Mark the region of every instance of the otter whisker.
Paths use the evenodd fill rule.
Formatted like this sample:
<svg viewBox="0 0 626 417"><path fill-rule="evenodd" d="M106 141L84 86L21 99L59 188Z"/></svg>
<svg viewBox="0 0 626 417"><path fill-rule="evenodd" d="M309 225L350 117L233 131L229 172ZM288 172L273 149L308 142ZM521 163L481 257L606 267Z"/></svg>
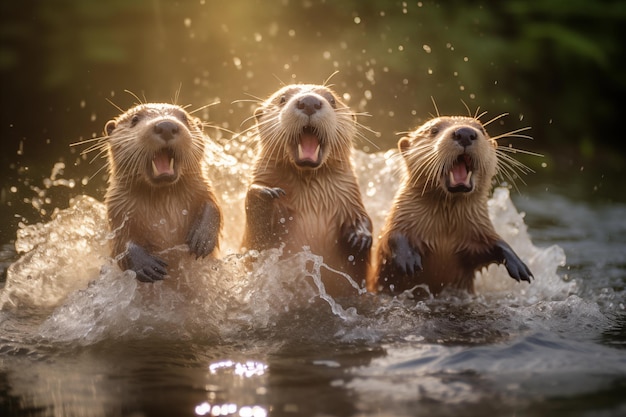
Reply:
<svg viewBox="0 0 626 417"><path fill-rule="evenodd" d="M212 102L202 106L190 111L188 111L188 114L192 115L200 111L210 107L221 103L222 102L218 99L216 99L216 100Z"/></svg>
<svg viewBox="0 0 626 417"><path fill-rule="evenodd" d="M490 124L500 119L509 115L509 113L503 113L499 115L498 115L486 122L482 123L483 127L487 127ZM482 114L486 114L486 111L485 113Z"/></svg>
<svg viewBox="0 0 626 417"><path fill-rule="evenodd" d="M436 117L440 117L439 109L438 108L435 100L433 96L431 96L431 100L433 104L435 110L436 116Z"/></svg>
<svg viewBox="0 0 626 417"><path fill-rule="evenodd" d="M544 155L530 151L506 146L501 146L497 147L498 151L501 151L514 154L518 153L533 156L539 157L543 157Z"/></svg>
<svg viewBox="0 0 626 417"><path fill-rule="evenodd" d="M496 150L498 157L498 163L502 163L511 165L511 166L516 168L525 173L534 172L531 168L526 165L518 160L505 153L502 153L501 150Z"/></svg>
<svg viewBox="0 0 626 417"><path fill-rule="evenodd" d="M468 113L468 117L473 117L470 109L466 102L462 99L460 100L466 109ZM477 110L478 112L478 109ZM475 119L475 116L474 117Z"/></svg>
<svg viewBox="0 0 626 417"><path fill-rule="evenodd" d="M339 70L335 70L322 84L322 86L327 87L331 87L333 86L329 84L329 82L335 75L339 73Z"/></svg>
<svg viewBox="0 0 626 417"><path fill-rule="evenodd" d="M517 171L513 169L509 166L505 164L498 166L497 176L501 178L501 180L505 181L507 180L515 187L518 192L519 190L517 186L516 180L520 180L524 184L526 184L522 177L521 177Z"/></svg>
<svg viewBox="0 0 626 417"><path fill-rule="evenodd" d="M124 111L121 107L116 104L111 100L108 98L106 98L106 101L114 107L123 114Z"/></svg>
<svg viewBox="0 0 626 417"><path fill-rule="evenodd" d="M487 114L489 113L486 111L481 112L483 113L478 114L479 108L481 107L477 108L476 113L474 116L474 119L478 121L480 121L480 117L481 118Z"/></svg>
<svg viewBox="0 0 626 417"><path fill-rule="evenodd" d="M106 139L106 136L98 136L96 137L95 137L87 139L83 139L79 141L71 143L70 143L69 147L79 146L87 143L91 143L97 141L101 141Z"/></svg>
<svg viewBox="0 0 626 417"><path fill-rule="evenodd" d="M531 127L525 127L523 128L517 129L512 131L495 136L494 136L489 139L496 141L502 138L513 137L527 139L533 140L533 137L528 135L521 135L517 133L521 132L526 131L531 129Z"/></svg>
<svg viewBox="0 0 626 417"><path fill-rule="evenodd" d="M123 91L129 94L137 100L139 102L136 104L141 105L145 104L148 102L145 96L145 93L143 93L143 100L140 98L133 92L129 90L125 89Z"/></svg>

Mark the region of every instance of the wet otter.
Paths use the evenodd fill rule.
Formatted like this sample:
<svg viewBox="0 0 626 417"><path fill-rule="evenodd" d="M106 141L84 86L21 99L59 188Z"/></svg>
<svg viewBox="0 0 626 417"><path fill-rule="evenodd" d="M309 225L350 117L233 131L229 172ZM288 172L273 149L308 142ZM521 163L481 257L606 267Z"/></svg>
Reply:
<svg viewBox="0 0 626 417"><path fill-rule="evenodd" d="M109 182L105 200L110 227L114 234L112 253L117 258L121 268L135 271L139 280L149 282L163 279L167 274L167 262L155 253L181 245L188 245L190 253L198 257L205 257L213 253L218 246L222 215L216 199L203 168L204 146L203 123L175 104L147 103L133 107L115 119L106 123L104 142L108 149Z"/></svg>
<svg viewBox="0 0 626 417"><path fill-rule="evenodd" d="M246 195L246 226L242 246L247 249L260 250L279 247L284 243L283 254L287 255L302 251L305 246L314 254L323 256L324 263L335 270L346 273L358 283L364 282L370 259L372 223L364 207L351 160L352 142L357 130L355 114L326 86L301 84L285 86L273 94L254 112L257 122L259 151L254 165L251 184ZM322 277L328 294L343 295L355 291L344 279L330 272Z"/></svg>
<svg viewBox="0 0 626 417"><path fill-rule="evenodd" d="M382 230L376 253L376 266L374 272L368 279L368 290L397 293L410 289L420 284L426 284L432 293L438 293L447 286L473 292L474 272L492 263L504 264L510 276L516 280L531 281L532 273L506 242L496 233L488 215L487 202L493 178L498 169L497 142L491 139L477 117L436 117L399 140L398 147L406 165L407 171Z"/></svg>

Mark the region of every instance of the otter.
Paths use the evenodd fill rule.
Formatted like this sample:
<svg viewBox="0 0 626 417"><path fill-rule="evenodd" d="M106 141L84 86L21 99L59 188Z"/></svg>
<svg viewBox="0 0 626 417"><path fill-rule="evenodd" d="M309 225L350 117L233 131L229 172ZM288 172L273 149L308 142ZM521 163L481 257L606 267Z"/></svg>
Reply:
<svg viewBox="0 0 626 417"><path fill-rule="evenodd" d="M246 225L242 247L249 250L259 250L283 247L283 256L296 253L308 247L311 253L322 256L325 264L332 269L347 274L358 284L364 285L369 264L372 239L372 222L364 207L351 159L354 138L357 133L356 116L330 88L320 85L296 84L283 87L262 103L255 113L259 149L254 163L251 181L245 198ZM355 289L335 273L328 271L322 277L326 291L335 296L350 295Z"/></svg>
<svg viewBox="0 0 626 417"><path fill-rule="evenodd" d="M456 288L473 293L475 272L492 263L505 265L509 275L516 280L530 281L534 275L513 250L496 232L489 218L487 204L493 178L498 170L497 142L489 136L481 122L476 117L444 116L433 118L398 141L398 148L406 166L406 172L381 232L375 255L376 265L368 279L368 291L397 294L423 284L427 285L431 294L438 294L445 288Z"/></svg>
<svg viewBox="0 0 626 417"><path fill-rule="evenodd" d="M112 256L116 258L121 268L135 271L138 280L148 282L163 280L167 275L167 261L156 254L179 245L187 245L191 254L197 258L212 255L219 245L219 238L222 222L222 214L216 198L203 167L205 139L202 122L177 105L160 103L145 103L134 107L106 123L103 144L108 150L108 167L109 177L105 200L109 224L113 233L112 244Z"/></svg>

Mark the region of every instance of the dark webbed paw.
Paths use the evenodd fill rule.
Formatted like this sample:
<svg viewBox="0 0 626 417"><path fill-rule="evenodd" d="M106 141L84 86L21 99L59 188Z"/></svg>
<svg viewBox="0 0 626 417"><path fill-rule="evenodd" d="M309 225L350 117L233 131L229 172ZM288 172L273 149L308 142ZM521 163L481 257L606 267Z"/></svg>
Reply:
<svg viewBox="0 0 626 417"><path fill-rule="evenodd" d="M187 236L187 243L191 253L196 255L196 258L205 257L213 252L218 245L221 220L221 216L217 207L213 204L207 203L202 211L196 220L192 225Z"/></svg>
<svg viewBox="0 0 626 417"><path fill-rule="evenodd" d="M259 196L265 199L270 200L276 199L286 195L286 192L281 188L277 187L273 187L257 186L257 191Z"/></svg>
<svg viewBox="0 0 626 417"><path fill-rule="evenodd" d="M125 256L125 262L128 268L136 272L136 276L139 281L146 282L152 282L164 279L167 274L166 267L167 263L158 257L151 254L142 247L131 242L127 246L127 252Z"/></svg>
<svg viewBox="0 0 626 417"><path fill-rule="evenodd" d="M389 247L391 251L391 259L396 268L402 273L411 276L418 272L422 271L422 263L421 256L418 250L412 247L406 236L396 233L389 237Z"/></svg>
<svg viewBox="0 0 626 417"><path fill-rule="evenodd" d="M501 253L501 261L505 266L510 276L518 282L522 280L525 281L530 282L533 277L532 273L526 265L506 242L501 240L496 243L496 247Z"/></svg>
<svg viewBox="0 0 626 417"><path fill-rule="evenodd" d="M358 250L358 252L362 252L371 248L373 240L371 230L372 228L371 221L366 217L355 220L355 222L351 224L347 224L342 227L342 236L347 243L349 244L351 248Z"/></svg>

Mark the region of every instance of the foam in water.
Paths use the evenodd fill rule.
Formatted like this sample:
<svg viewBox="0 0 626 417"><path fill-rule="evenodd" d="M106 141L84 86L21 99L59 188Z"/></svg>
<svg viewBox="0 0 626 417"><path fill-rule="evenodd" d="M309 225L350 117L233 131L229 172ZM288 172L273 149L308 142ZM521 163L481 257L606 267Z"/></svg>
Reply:
<svg viewBox="0 0 626 417"><path fill-rule="evenodd" d="M153 284L138 283L131 271L123 272L110 257L104 204L86 196L75 197L69 209L58 211L51 222L24 227L18 232L17 247L24 254L9 270L7 284L0 297L1 309L8 311L46 309L53 311L37 331L47 340L90 344L116 338L140 338L152 334L166 334L173 338L237 339L243 335L267 332L312 337L323 335L341 340L379 340L383 338L416 336L438 339L437 316L450 307L450 300L413 300L409 297L375 297L369 294L349 299L336 300L326 294L320 279L320 268L326 268L321 258L307 251L288 259L280 259L281 249L239 254L238 248L243 231L243 204L251 156L243 138L228 142L227 153L215 143L206 150L209 171L225 215L225 233L221 243L222 259L183 260L168 280ZM497 231L529 265L536 279L530 284L514 282L502 266L491 266L476 277L477 296L457 299L459 308L472 310L479 317L500 317L501 328L482 336L480 326L465 318L460 325L478 333L471 338L492 337L508 327L514 333L521 327L545 314L556 316L566 311L587 312L594 321L599 313L574 295L577 290L575 282L565 282L556 271L566 262L560 247L538 248L533 245L521 214L513 207L507 188L497 188L489 203L489 213ZM354 158L366 207L372 217L376 237L397 188L399 172L394 163L396 151L370 154L357 151ZM339 274L337 279L350 279Z"/></svg>

